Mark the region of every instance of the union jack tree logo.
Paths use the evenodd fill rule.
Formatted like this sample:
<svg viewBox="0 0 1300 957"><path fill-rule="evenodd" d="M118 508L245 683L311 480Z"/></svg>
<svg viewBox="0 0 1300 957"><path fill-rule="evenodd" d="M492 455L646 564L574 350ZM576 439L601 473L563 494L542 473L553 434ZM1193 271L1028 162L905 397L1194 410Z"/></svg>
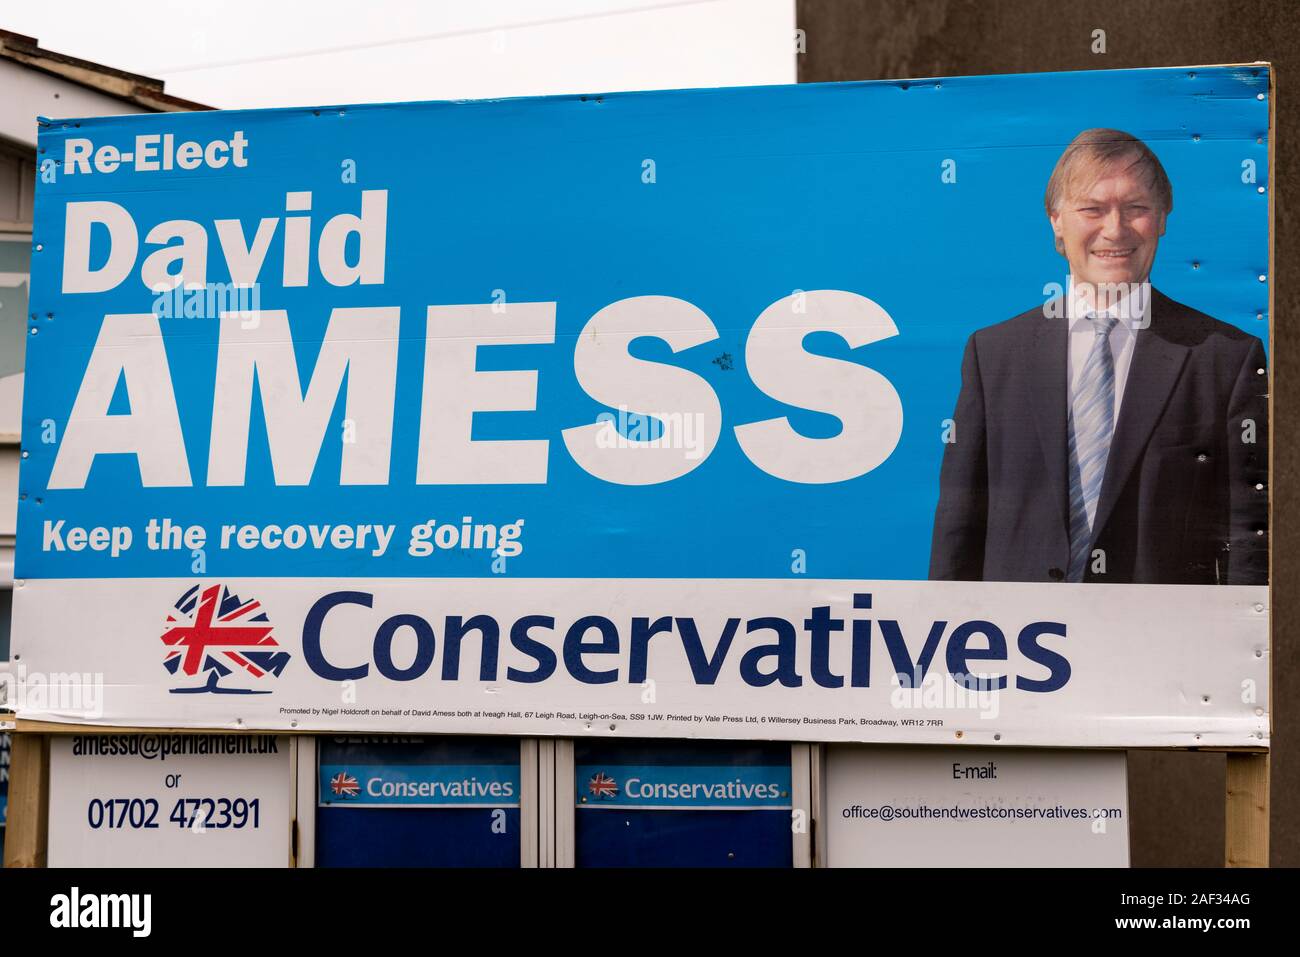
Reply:
<svg viewBox="0 0 1300 957"><path fill-rule="evenodd" d="M608 776L603 772L598 772L591 779L588 785L590 793L598 799L607 797L612 798L618 795L618 786L614 779Z"/></svg>
<svg viewBox="0 0 1300 957"><path fill-rule="evenodd" d="M359 797L360 789L357 779L346 771L342 771L334 776L330 781L330 786L334 795L347 798Z"/></svg>
<svg viewBox="0 0 1300 957"><path fill-rule="evenodd" d="M280 649L272 634L272 627L258 600L242 600L225 585L216 584L208 586L195 585L181 596L168 616L161 639L167 648L162 665L178 680L205 677L204 683L171 689L172 693L266 694L272 690L222 685L221 680L235 673L258 681L269 675L279 677L290 659L289 653Z"/></svg>

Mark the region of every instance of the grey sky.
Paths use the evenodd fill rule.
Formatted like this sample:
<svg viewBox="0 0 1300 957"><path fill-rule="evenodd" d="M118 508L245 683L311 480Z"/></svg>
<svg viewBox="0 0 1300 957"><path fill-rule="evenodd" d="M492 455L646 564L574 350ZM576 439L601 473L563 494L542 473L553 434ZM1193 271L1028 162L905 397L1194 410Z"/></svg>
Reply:
<svg viewBox="0 0 1300 957"><path fill-rule="evenodd" d="M794 0L479 0L475 2L320 0L186 0L107 4L99 0L64 0L58 4L6 5L0 27L37 37L45 48L167 80L167 92L227 109L300 104L509 96L552 93L795 82Z"/></svg>

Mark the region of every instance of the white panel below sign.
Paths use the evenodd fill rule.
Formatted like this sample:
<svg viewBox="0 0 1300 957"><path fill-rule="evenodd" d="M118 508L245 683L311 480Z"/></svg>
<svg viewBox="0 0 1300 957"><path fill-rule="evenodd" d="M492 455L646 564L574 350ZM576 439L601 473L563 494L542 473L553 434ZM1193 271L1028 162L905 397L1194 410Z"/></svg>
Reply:
<svg viewBox="0 0 1300 957"><path fill-rule="evenodd" d="M108 735L54 736L51 745L48 861L51 867L281 867L289 865L292 788L288 737L236 735Z"/></svg>
<svg viewBox="0 0 1300 957"><path fill-rule="evenodd" d="M1086 866L1126 868L1129 864L1126 754L1121 751L1078 751L978 748L875 748L832 746L827 749L825 776L828 866L836 867Z"/></svg>
<svg viewBox="0 0 1300 957"><path fill-rule="evenodd" d="M14 697L19 718L138 727L207 727L233 730L580 735L896 743L1130 747L1265 745L1268 730L1267 587L933 581L606 579L98 579L30 580L17 589L13 635L29 674L70 677L81 684L69 688L42 681ZM105 641L86 640L86 609L92 609ZM476 625L461 642L446 639L472 617Z"/></svg>

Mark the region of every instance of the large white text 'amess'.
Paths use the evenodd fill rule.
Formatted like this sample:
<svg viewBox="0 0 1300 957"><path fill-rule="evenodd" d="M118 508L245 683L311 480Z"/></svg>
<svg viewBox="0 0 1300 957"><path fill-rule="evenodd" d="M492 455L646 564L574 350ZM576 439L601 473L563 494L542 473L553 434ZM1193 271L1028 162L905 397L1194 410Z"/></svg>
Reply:
<svg viewBox="0 0 1300 957"><path fill-rule="evenodd" d="M260 390L275 484L309 484L346 374L345 417L353 426L341 447L341 485L388 485L394 418L400 315L398 306L332 308L313 372L303 388L286 310L221 314L206 483L210 486L243 486L255 385ZM814 484L851 480L881 465L897 446L903 426L902 402L891 383L872 368L807 352L802 343L811 332L832 332L854 349L898 334L889 314L871 299L841 290L815 290L786 296L761 312L746 338L745 367L757 388L779 402L837 417L842 429L831 438L806 438L784 416L734 426L736 438L746 457L761 470L785 481ZM562 430L563 443L577 464L598 479L624 485L656 485L685 475L706 460L721 437L724 413L708 381L687 369L633 357L628 346L639 337L659 338L676 354L719 338L714 324L698 307L671 296L637 296L612 303L594 314L575 341L574 370L579 385L597 403L653 416L669 409L696 423L693 448L631 437L609 442L610 416ZM416 479L418 484L538 484L547 482L548 440L474 440L470 435L475 412L536 411L537 371L478 371L477 350L495 345L554 343L556 302L437 305L427 307ZM135 455L143 484L152 487L193 485L159 317L149 312L105 315L78 391L50 477L49 488L83 488L97 454ZM97 293L116 287L136 269L138 230L127 210L108 201L67 204L63 293ZM321 275L334 286L384 284L387 192L364 191L360 216L342 213L325 222L316 250ZM144 242L162 247L144 259L139 278L150 291L206 281L208 232L200 223L177 220L155 226ZM216 220L215 233L233 282L257 282L280 218L266 218L248 243L238 220ZM310 250L308 216L284 216L283 286L307 285ZM108 229L112 248L102 268L90 267L90 230L97 224ZM108 414L119 379L124 382L131 412ZM310 193L288 193L285 212L310 211ZM343 256L347 237L359 234L359 258L354 266Z"/></svg>

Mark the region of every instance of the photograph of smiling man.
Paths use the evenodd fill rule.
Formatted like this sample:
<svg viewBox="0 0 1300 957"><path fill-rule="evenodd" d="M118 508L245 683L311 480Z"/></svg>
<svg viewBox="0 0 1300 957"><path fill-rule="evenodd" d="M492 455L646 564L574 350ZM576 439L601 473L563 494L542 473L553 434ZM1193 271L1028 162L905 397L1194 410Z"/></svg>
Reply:
<svg viewBox="0 0 1300 957"><path fill-rule="evenodd" d="M967 341L951 438L944 451L931 551L930 578L938 580L1260 584L1267 582L1267 379L1264 348L1259 338L1171 299L1150 285L1151 269L1173 205L1173 187L1159 159L1141 139L1111 128L1080 132L1060 156L1047 184L1045 203L1057 250L1070 264L1065 294L1006 321L976 331Z"/></svg>

